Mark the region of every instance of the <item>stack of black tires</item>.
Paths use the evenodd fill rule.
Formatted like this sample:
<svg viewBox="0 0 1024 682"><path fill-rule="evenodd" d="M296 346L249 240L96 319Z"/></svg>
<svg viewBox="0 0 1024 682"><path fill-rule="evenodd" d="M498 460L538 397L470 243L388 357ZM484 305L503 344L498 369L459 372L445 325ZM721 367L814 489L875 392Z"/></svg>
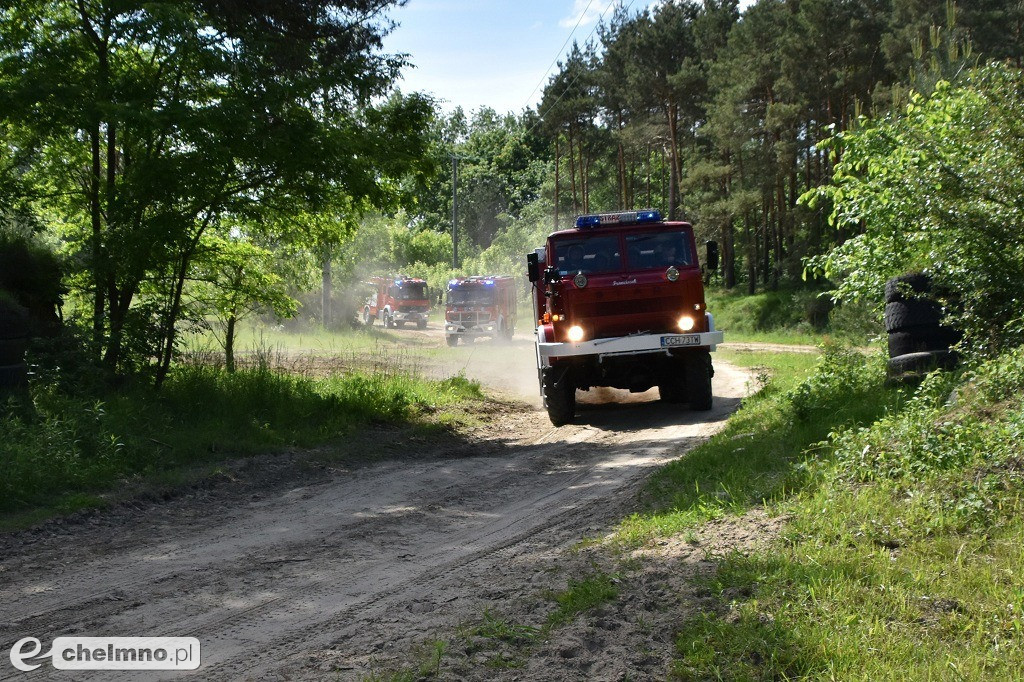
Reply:
<svg viewBox="0 0 1024 682"><path fill-rule="evenodd" d="M27 383L28 372L25 360L25 353L28 340L29 324L29 317L26 310L14 303L0 298L0 392L23 386Z"/></svg>
<svg viewBox="0 0 1024 682"><path fill-rule="evenodd" d="M909 273L889 280L885 286L885 303L884 322L888 337L888 348L889 352L888 373L890 377L898 378L918 376L937 368L949 369L956 365L959 356L950 347L961 340L961 334L957 330L941 324L942 314L941 305L934 299L931 278L923 273Z"/></svg>

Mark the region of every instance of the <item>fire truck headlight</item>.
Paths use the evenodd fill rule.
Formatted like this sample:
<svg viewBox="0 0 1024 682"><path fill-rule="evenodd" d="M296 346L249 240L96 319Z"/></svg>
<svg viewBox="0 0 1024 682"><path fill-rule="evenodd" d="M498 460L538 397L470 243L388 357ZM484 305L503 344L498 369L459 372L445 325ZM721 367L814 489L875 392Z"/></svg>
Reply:
<svg viewBox="0 0 1024 682"><path fill-rule="evenodd" d="M684 331L689 331L693 329L695 324L695 320L691 316L685 315L679 319L678 324L680 328Z"/></svg>
<svg viewBox="0 0 1024 682"><path fill-rule="evenodd" d="M583 340L584 336L584 331L581 327L577 325L573 325L568 329L567 336L570 341L575 343Z"/></svg>
<svg viewBox="0 0 1024 682"><path fill-rule="evenodd" d="M666 277L670 282L674 282L678 280L680 274L678 269L674 266L670 266L666 272Z"/></svg>
<svg viewBox="0 0 1024 682"><path fill-rule="evenodd" d="M588 280L586 276L582 272L578 272L573 279L573 282L576 287L581 289L587 286Z"/></svg>

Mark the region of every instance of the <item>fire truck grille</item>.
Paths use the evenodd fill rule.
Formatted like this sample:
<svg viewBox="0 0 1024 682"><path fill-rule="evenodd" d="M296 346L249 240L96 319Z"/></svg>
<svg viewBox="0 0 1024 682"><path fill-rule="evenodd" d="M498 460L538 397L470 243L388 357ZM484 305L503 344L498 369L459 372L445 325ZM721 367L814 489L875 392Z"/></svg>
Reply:
<svg viewBox="0 0 1024 682"><path fill-rule="evenodd" d="M398 305L398 311L403 313L414 312L427 312L429 308L423 306Z"/></svg>
<svg viewBox="0 0 1024 682"><path fill-rule="evenodd" d="M457 312L450 314L449 319L454 322L457 322L466 326L473 326L490 322L492 316L487 312Z"/></svg>
<svg viewBox="0 0 1024 682"><path fill-rule="evenodd" d="M614 317L658 313L672 313L679 309L679 300L668 298L650 298L648 299L613 301L605 301L580 305L575 306L575 311L578 316L583 319Z"/></svg>

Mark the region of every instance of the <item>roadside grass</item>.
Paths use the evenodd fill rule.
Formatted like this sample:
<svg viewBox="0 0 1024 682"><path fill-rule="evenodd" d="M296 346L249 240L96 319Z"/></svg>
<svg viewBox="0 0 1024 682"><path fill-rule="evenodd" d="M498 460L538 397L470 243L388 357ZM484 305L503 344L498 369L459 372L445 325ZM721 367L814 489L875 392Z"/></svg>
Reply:
<svg viewBox="0 0 1024 682"><path fill-rule="evenodd" d="M408 422L426 424L439 420L463 401L482 399L479 385L458 375L442 381L429 381L407 373L352 373L322 377L298 376L258 366L231 374L218 368L199 364L177 366L159 394L146 386L127 387L98 397L70 395L55 384L34 384L27 393L0 405L0 512L7 527L17 527L50 515L103 504L109 493L134 480L172 479L186 469L214 465L229 458L330 442L369 422Z"/></svg>
<svg viewBox="0 0 1024 682"><path fill-rule="evenodd" d="M549 615L546 622L546 629L550 629L571 621L578 615L604 603L614 600L619 595L619 577L599 571L590 574L578 580L570 579L566 590L549 596L559 607Z"/></svg>
<svg viewBox="0 0 1024 682"><path fill-rule="evenodd" d="M362 678L363 682L416 682L420 680L434 679L439 675L442 661L447 648L447 643L442 640L432 640L424 643L415 648L412 653L415 663L397 670L370 673Z"/></svg>
<svg viewBox="0 0 1024 682"><path fill-rule="evenodd" d="M727 342L761 342L783 344L818 345L827 337L833 340L858 346L867 345L870 340L884 332L877 315L869 309L856 305L843 305L833 308L829 300L820 296L820 292L811 291L801 288L785 288L748 295L737 289L731 291L719 288L709 288L706 293L708 309L715 317L716 329L724 330Z"/></svg>
<svg viewBox="0 0 1024 682"><path fill-rule="evenodd" d="M480 621L460 627L456 635L468 657L481 654L486 658L483 662L486 667L497 669L514 669L523 667L533 647L548 637L554 630L572 621L579 615L617 598L620 592L618 576L595 569L578 579L570 579L565 590L548 592L543 596L557 607L548 614L543 622L536 626L521 623L495 615L486 608Z"/></svg>
<svg viewBox="0 0 1024 682"><path fill-rule="evenodd" d="M821 357L809 354L724 352L720 355L731 362L756 369L755 382L762 384L760 391L748 397L721 432L680 459L657 471L648 482L642 496L644 508L621 522L612 539L615 546L636 547L654 537L676 534L726 514L740 514L754 506L775 505L813 483L804 464L814 454L810 447L838 428L867 424L897 408L906 399L904 390L884 387L883 361L880 356L866 356L834 344L827 344Z"/></svg>
<svg viewBox="0 0 1024 682"><path fill-rule="evenodd" d="M690 618L677 635L676 679L833 679L894 680L917 679L1019 679L1024 666L1024 581L1024 450L1024 352L1015 352L982 365L963 381L952 375L930 376L898 412L892 412L867 425L832 429L827 441L803 450L804 486L777 506L790 518L779 541L748 556L736 553L723 557L707 586L718 601L717 609ZM837 384L838 400L865 402L873 397ZM790 402L800 403L807 391L791 392ZM820 372L802 385L820 382Z"/></svg>

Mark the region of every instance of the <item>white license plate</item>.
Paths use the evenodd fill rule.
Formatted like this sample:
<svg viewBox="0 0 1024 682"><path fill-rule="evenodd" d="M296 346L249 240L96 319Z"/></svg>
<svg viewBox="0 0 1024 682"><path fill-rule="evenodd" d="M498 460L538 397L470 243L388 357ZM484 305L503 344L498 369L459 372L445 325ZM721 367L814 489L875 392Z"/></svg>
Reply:
<svg viewBox="0 0 1024 682"><path fill-rule="evenodd" d="M700 345L700 336L697 334L687 335L663 336L661 338L661 346L664 347L689 346L695 346Z"/></svg>

